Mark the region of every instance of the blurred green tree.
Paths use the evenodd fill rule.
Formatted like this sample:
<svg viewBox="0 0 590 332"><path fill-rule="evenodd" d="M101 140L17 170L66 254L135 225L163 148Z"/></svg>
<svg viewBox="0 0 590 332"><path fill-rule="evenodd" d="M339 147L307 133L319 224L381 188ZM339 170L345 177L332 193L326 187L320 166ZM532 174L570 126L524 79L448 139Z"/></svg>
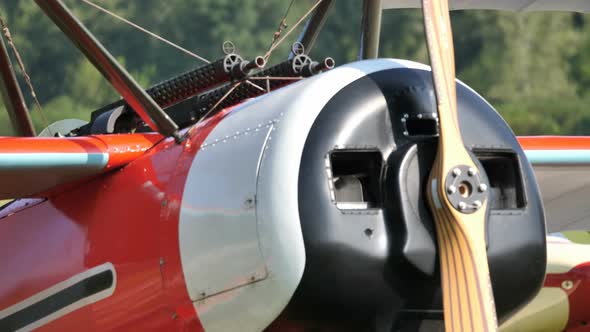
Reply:
<svg viewBox="0 0 590 332"><path fill-rule="evenodd" d="M590 134L590 111L585 106L590 99L590 28L587 15L564 13L515 13L484 11L460 11L452 13L456 60L457 76L495 105L517 134ZM263 1L199 0L141 1L111 0L100 5L194 52L212 60L222 57L221 44L226 40L232 40L243 57L250 58L265 53L291 0L271 0ZM37 7L33 1L5 1L0 4L0 13L8 22L49 122L65 118L78 118L88 120L92 110L119 98L114 90ZM148 36L79 1L67 0L68 4L85 24L145 87L203 63ZM312 53L314 57L333 56L339 64L357 60L358 55L361 1L341 1L336 3ZM389 10L383 14L380 56L402 58L428 63L420 10ZM311 0L297 0L293 5L286 20L288 24L285 34L315 1ZM288 54L290 45L301 30L299 26L272 55L271 63L279 62ZM40 129L45 126L34 108L27 87L22 86L31 110L35 125ZM0 135L11 134L8 118L3 111L0 115Z"/></svg>

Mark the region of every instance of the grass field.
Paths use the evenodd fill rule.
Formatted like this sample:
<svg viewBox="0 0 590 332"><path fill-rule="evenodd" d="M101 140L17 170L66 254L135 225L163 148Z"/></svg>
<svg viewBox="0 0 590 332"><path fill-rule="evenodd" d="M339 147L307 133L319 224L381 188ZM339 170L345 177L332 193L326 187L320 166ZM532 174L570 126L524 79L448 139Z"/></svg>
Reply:
<svg viewBox="0 0 590 332"><path fill-rule="evenodd" d="M585 244L590 244L590 232L586 231L566 231L562 232L569 240L576 243Z"/></svg>

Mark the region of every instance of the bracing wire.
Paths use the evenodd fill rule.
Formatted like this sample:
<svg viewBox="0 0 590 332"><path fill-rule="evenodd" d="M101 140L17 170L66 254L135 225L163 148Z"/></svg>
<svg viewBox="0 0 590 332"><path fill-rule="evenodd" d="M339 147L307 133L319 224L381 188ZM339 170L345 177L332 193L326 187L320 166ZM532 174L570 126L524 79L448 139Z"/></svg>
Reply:
<svg viewBox="0 0 590 332"><path fill-rule="evenodd" d="M313 12L322 1L323 0L318 0L293 26L292 26L289 30L288 30L286 34L281 37L278 41L274 42L267 52L264 57L266 61L267 60L268 60L272 54L273 51L284 41L286 37L288 37L291 32Z"/></svg>
<svg viewBox="0 0 590 332"><path fill-rule="evenodd" d="M110 11L105 8L98 5L88 0L80 0L90 6L123 22L129 25L134 28L139 30L149 35L186 54L202 61L206 63L210 63L210 61L203 57L180 46L136 24L126 19L121 16Z"/></svg>
<svg viewBox="0 0 590 332"><path fill-rule="evenodd" d="M285 39L295 28L309 16L322 1L323 0L318 0L287 32L286 34L281 37L282 31L286 26L285 20L295 0L292 0L289 5L279 25L279 27L273 36L273 40L267 52L264 57L266 61L272 54L272 53ZM264 92L271 92L269 82L272 80L293 80L291 79L298 80L302 78L295 78L287 77L283 78L279 77L263 77L259 78L255 77L250 77L245 82ZM216 109L234 90L240 86L242 82L238 82L232 86L232 87L197 123L204 119ZM264 89L249 80L257 80L259 79L266 81L266 91Z"/></svg>
<svg viewBox="0 0 590 332"><path fill-rule="evenodd" d="M286 19L295 0L291 0L282 18L276 31L274 32L272 40L267 51L271 49L275 42L280 38L283 31L288 26L286 22Z"/></svg>
<svg viewBox="0 0 590 332"><path fill-rule="evenodd" d="M7 42L13 53L17 62L19 68L25 80L27 86L34 101L35 108L40 115L44 124L48 131L51 136L54 136L49 127L49 123L42 109L41 105L39 101L30 77L26 69L23 61L18 50L15 45L10 31L5 21L0 16L0 23L4 37L6 38Z"/></svg>
<svg viewBox="0 0 590 332"><path fill-rule="evenodd" d="M297 26L307 18L317 7L323 0L318 0L283 36L282 32L287 27L286 20L287 16L295 0L291 0L280 22L277 31L273 34L273 39L264 57L266 61L271 56L273 52ZM135 28L185 53L206 63L210 63L210 61L152 32L104 8L89 0L81 0L82 2ZM243 83L238 81L201 119L202 121L237 88ZM262 91L266 91L264 89L249 80L244 82ZM269 81L275 79L280 79L275 77L265 77L264 79L267 83L267 89L269 89L268 84ZM248 78L253 80L253 77ZM288 80L289 78L282 78Z"/></svg>

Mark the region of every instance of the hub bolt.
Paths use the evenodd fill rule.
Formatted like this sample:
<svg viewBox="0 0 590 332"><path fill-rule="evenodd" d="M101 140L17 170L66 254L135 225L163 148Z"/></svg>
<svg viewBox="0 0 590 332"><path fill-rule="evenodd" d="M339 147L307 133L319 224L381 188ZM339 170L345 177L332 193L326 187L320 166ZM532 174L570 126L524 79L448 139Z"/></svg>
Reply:
<svg viewBox="0 0 590 332"><path fill-rule="evenodd" d="M467 204L464 202L459 202L459 206L458 204L459 210L463 211L467 209Z"/></svg>
<svg viewBox="0 0 590 332"><path fill-rule="evenodd" d="M455 193L457 189L454 185L449 185L451 186L448 186L447 190L448 194L453 194Z"/></svg>

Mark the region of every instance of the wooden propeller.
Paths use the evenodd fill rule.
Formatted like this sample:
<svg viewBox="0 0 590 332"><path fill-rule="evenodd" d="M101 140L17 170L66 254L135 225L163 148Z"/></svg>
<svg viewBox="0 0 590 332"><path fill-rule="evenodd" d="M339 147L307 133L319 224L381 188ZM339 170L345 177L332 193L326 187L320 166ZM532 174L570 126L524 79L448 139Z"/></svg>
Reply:
<svg viewBox="0 0 590 332"><path fill-rule="evenodd" d="M497 321L486 252L485 233L488 188L487 177L474 161L464 144L459 127L457 111L453 41L449 13L448 0L422 0L424 22L436 96L439 125L439 138L437 155L429 178L427 192L428 202L435 221L440 261L445 324L446 331L497 331Z"/></svg>

